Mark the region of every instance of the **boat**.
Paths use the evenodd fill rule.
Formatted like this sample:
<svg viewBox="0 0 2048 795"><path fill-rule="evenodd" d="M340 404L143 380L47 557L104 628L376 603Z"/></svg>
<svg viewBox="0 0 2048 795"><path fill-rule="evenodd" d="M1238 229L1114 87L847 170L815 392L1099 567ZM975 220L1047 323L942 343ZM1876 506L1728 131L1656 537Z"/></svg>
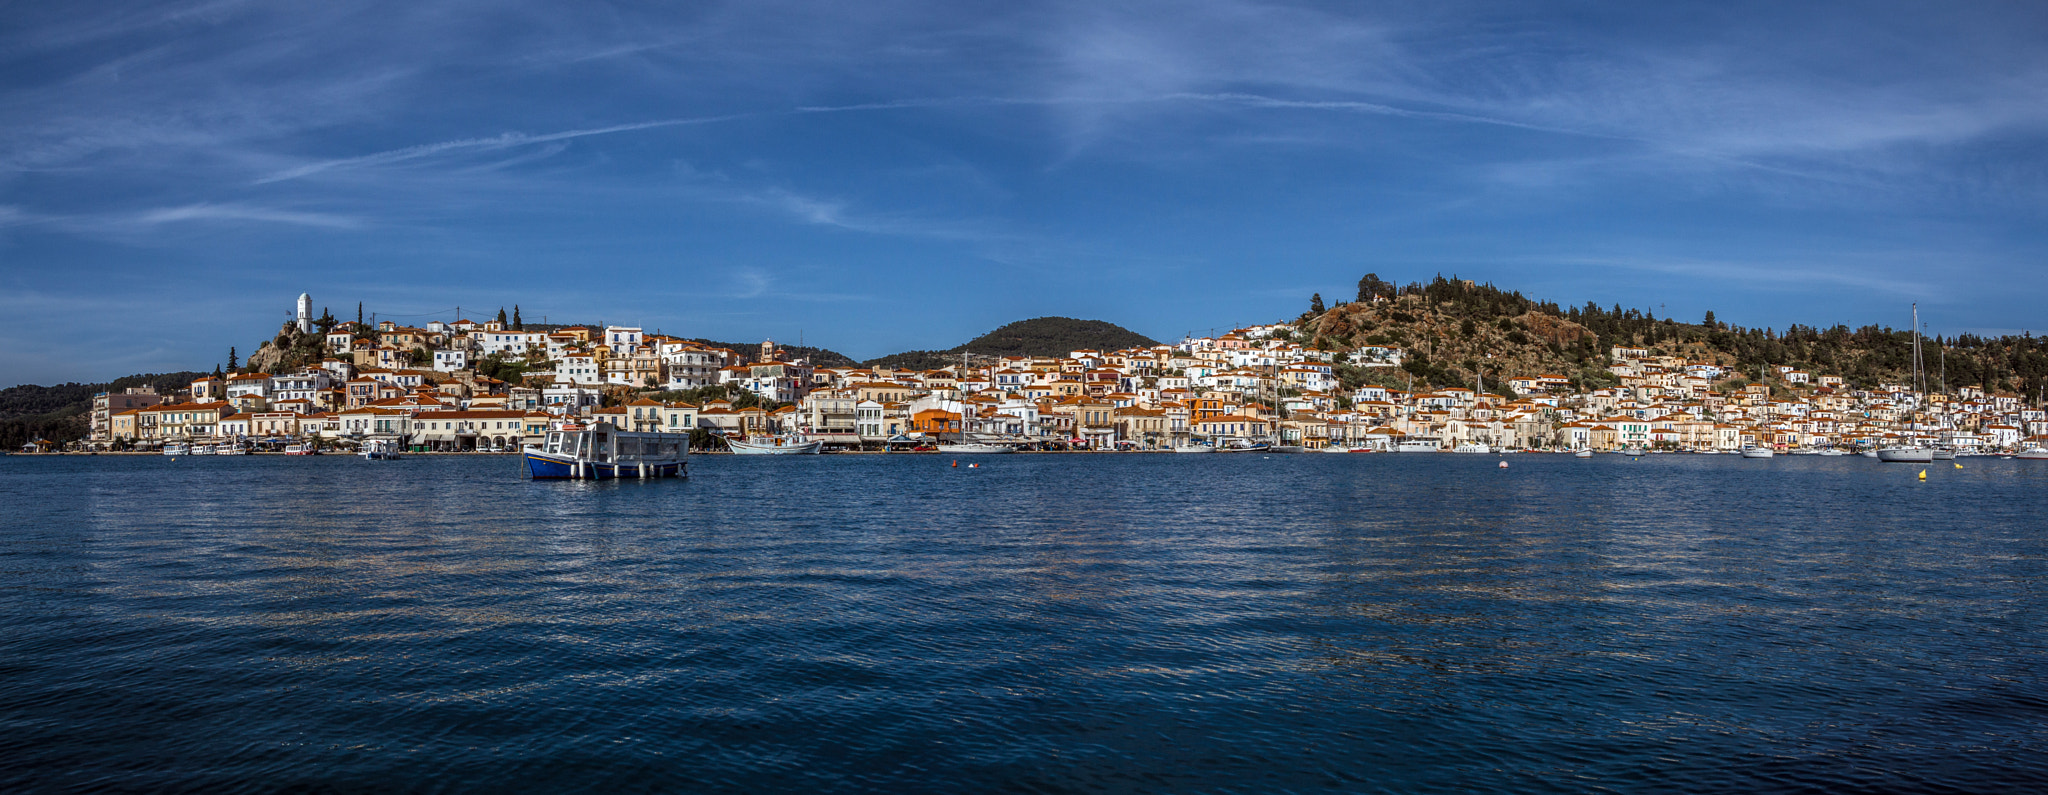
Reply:
<svg viewBox="0 0 2048 795"><path fill-rule="evenodd" d="M1820 450L1817 454L1826 457L1840 457L1850 455L1847 451L1832 447Z"/></svg>
<svg viewBox="0 0 2048 795"><path fill-rule="evenodd" d="M1639 445L1630 445L1622 448L1619 452L1624 455L1631 456L1641 456L1646 453L1646 449Z"/></svg>
<svg viewBox="0 0 2048 795"><path fill-rule="evenodd" d="M1245 453L1249 452L1260 453L1269 452L1270 446L1265 443L1251 443L1238 441L1216 448L1217 452L1234 453Z"/></svg>
<svg viewBox="0 0 2048 795"><path fill-rule="evenodd" d="M762 437L752 440L728 436L725 440L732 453L744 455L810 455L819 454L822 449L823 440L807 440L800 436L787 434L782 436Z"/></svg>
<svg viewBox="0 0 2048 795"><path fill-rule="evenodd" d="M1194 444L1190 443L1176 446L1172 450L1176 453L1198 454L1205 453L1215 453L1217 449L1209 445L1201 444Z"/></svg>
<svg viewBox="0 0 2048 795"><path fill-rule="evenodd" d="M1412 437L1399 442L1395 448L1397 452L1407 453L1414 452L1442 452L1442 447L1437 439L1425 437Z"/></svg>
<svg viewBox="0 0 2048 795"><path fill-rule="evenodd" d="M290 456L302 456L319 455L318 451L313 445L307 444L289 444L284 449L284 454Z"/></svg>
<svg viewBox="0 0 2048 795"><path fill-rule="evenodd" d="M1868 458L1878 458L1879 456L1877 449L1874 448L1861 451L1858 455Z"/></svg>
<svg viewBox="0 0 2048 795"><path fill-rule="evenodd" d="M1471 443L1462 443L1456 446L1453 450L1454 453L1471 453L1484 454L1494 452L1487 444L1473 442Z"/></svg>
<svg viewBox="0 0 2048 795"><path fill-rule="evenodd" d="M1592 458L1593 454L1591 450L1587 449L1581 449L1574 452L1573 455L1576 458Z"/></svg>
<svg viewBox="0 0 2048 795"><path fill-rule="evenodd" d="M357 454L367 460L398 460L402 458L401 448L396 440L384 439L371 439L363 441Z"/></svg>
<svg viewBox="0 0 2048 795"><path fill-rule="evenodd" d="M938 445L938 452L945 454L996 454L1013 453L1017 450L1009 445L986 443L962 443L958 444L944 444Z"/></svg>
<svg viewBox="0 0 2048 795"><path fill-rule="evenodd" d="M540 446L526 446L523 451L532 479L621 479L688 478L686 460L689 451L688 434L653 432L624 432L606 421L589 426L566 424L549 431Z"/></svg>
<svg viewBox="0 0 2048 795"><path fill-rule="evenodd" d="M252 451L247 445L238 443L222 444L215 447L215 455L250 455Z"/></svg>
<svg viewBox="0 0 2048 795"><path fill-rule="evenodd" d="M1875 451L1877 458L1881 461L1891 463L1931 463L1934 459L1935 452L1932 448L1913 446L1898 446L1887 448L1881 448Z"/></svg>
<svg viewBox="0 0 2048 795"><path fill-rule="evenodd" d="M2013 456L2015 459L2032 460L2048 460L2048 450L2037 446L2027 448L2020 451Z"/></svg>
<svg viewBox="0 0 2048 795"><path fill-rule="evenodd" d="M1745 459L1768 459L1774 457L1775 453L1771 448L1750 446L1743 448L1740 453L1741 457Z"/></svg>
<svg viewBox="0 0 2048 795"><path fill-rule="evenodd" d="M1308 452L1308 447L1300 445L1269 444L1268 447L1269 452L1280 454L1303 454Z"/></svg>
<svg viewBox="0 0 2048 795"><path fill-rule="evenodd" d="M181 456L190 454L190 444L179 442L169 442L164 445L162 449L162 455L169 456Z"/></svg>
<svg viewBox="0 0 2048 795"><path fill-rule="evenodd" d="M1950 448L1938 447L1932 449L1933 460L1953 460L1956 456L1956 451Z"/></svg>
<svg viewBox="0 0 2048 795"><path fill-rule="evenodd" d="M190 449L190 455L199 456L209 456L215 454L215 449L213 445L207 444L202 445L193 445Z"/></svg>

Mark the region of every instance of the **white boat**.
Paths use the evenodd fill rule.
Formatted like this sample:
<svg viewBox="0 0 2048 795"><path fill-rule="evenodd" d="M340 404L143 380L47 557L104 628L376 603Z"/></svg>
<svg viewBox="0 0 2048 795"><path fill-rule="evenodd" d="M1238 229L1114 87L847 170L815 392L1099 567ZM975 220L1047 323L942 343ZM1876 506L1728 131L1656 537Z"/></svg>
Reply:
<svg viewBox="0 0 2048 795"><path fill-rule="evenodd" d="M312 444L289 444L284 449L284 454L290 456L300 456L317 455L318 453Z"/></svg>
<svg viewBox="0 0 2048 795"><path fill-rule="evenodd" d="M1643 455L1647 452L1644 447L1637 445L1630 445L1622 448L1619 452L1624 455L1633 456L1639 456Z"/></svg>
<svg viewBox="0 0 2048 795"><path fill-rule="evenodd" d="M1932 452L1934 460L1953 460L1956 456L1956 451L1949 448L1936 447L1932 449Z"/></svg>
<svg viewBox="0 0 2048 795"><path fill-rule="evenodd" d="M247 445L237 443L233 444L224 444L216 446L215 451L215 455L250 455L252 451Z"/></svg>
<svg viewBox="0 0 2048 795"><path fill-rule="evenodd" d="M1425 437L1412 437L1399 442L1396 446L1396 451L1404 453L1417 452L1428 452L1433 453L1442 451L1441 445L1437 439Z"/></svg>
<svg viewBox="0 0 2048 795"><path fill-rule="evenodd" d="M732 453L744 455L810 455L819 454L822 449L822 440L807 440L800 436L784 435L750 440L729 436L725 440Z"/></svg>
<svg viewBox="0 0 2048 795"><path fill-rule="evenodd" d="M2013 457L2017 459L2034 460L2048 460L2048 450L2040 447L2029 447L2018 452Z"/></svg>
<svg viewBox="0 0 2048 795"><path fill-rule="evenodd" d="M1818 454L1826 457L1840 457L1850 455L1847 451L1842 450L1838 448L1828 448L1820 451Z"/></svg>
<svg viewBox="0 0 2048 795"><path fill-rule="evenodd" d="M1868 458L1878 458L1879 456L1878 452L1875 448L1863 450L1859 454L1860 456Z"/></svg>
<svg viewBox="0 0 2048 795"><path fill-rule="evenodd" d="M1454 453L1471 453L1484 454L1494 452L1487 444L1481 443L1463 443L1456 446L1453 450Z"/></svg>
<svg viewBox="0 0 2048 795"><path fill-rule="evenodd" d="M180 456L189 455L191 449L189 444L180 442L171 442L165 444L162 449L162 455L169 456Z"/></svg>
<svg viewBox="0 0 2048 795"><path fill-rule="evenodd" d="M1745 459L1768 459L1774 457L1775 453L1772 449L1765 447L1746 447L1741 450L1741 457Z"/></svg>
<svg viewBox="0 0 2048 795"><path fill-rule="evenodd" d="M1300 445L1269 445L1269 452L1281 454L1301 454L1309 452L1307 447Z"/></svg>
<svg viewBox="0 0 2048 795"><path fill-rule="evenodd" d="M1593 454L1591 450L1587 449L1581 449L1574 452L1573 455L1576 458L1592 458Z"/></svg>
<svg viewBox="0 0 2048 795"><path fill-rule="evenodd" d="M1178 453L1194 454L1211 453L1216 452L1215 448L1208 445L1190 444L1173 447L1173 452Z"/></svg>
<svg viewBox="0 0 2048 795"><path fill-rule="evenodd" d="M535 479L650 479L674 477L687 478L686 460L689 450L688 434L655 432L623 432L607 421L588 426L569 424L549 431L542 445L523 448L530 476Z"/></svg>
<svg viewBox="0 0 2048 795"><path fill-rule="evenodd" d="M1881 461L1891 463L1931 463L1934 459L1935 451L1931 448L1911 446L1900 446L1898 447L1881 448L1876 451L1876 457Z"/></svg>
<svg viewBox="0 0 2048 795"><path fill-rule="evenodd" d="M193 445L190 449L190 455L199 456L209 456L215 454L215 449L213 445L207 444L201 445Z"/></svg>
<svg viewBox="0 0 2048 795"><path fill-rule="evenodd" d="M386 439L370 439L362 442L357 454L367 460L400 460L402 456L401 448L396 440Z"/></svg>
<svg viewBox="0 0 2048 795"><path fill-rule="evenodd" d="M937 446L937 452L944 454L996 454L1015 453L1017 449L1008 445L985 443L964 443L960 444L942 444Z"/></svg>

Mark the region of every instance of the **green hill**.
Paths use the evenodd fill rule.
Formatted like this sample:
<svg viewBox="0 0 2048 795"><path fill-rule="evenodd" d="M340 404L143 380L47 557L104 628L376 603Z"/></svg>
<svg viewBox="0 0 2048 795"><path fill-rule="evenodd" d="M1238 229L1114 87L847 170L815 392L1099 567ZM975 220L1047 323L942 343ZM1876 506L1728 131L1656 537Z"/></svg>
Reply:
<svg viewBox="0 0 2048 795"><path fill-rule="evenodd" d="M954 348L942 351L928 350L907 351L863 362L863 366L908 369L934 369L957 363L960 353L994 356L1064 356L1075 350L1113 350L1158 345L1157 341L1107 321L1056 317L1042 317L1010 323Z"/></svg>

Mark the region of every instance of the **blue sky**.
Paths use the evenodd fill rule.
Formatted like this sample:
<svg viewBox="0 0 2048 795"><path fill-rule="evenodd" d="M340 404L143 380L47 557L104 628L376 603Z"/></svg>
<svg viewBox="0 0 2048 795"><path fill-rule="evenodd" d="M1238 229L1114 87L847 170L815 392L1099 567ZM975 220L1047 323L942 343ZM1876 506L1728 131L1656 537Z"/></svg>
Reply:
<svg viewBox="0 0 2048 795"><path fill-rule="evenodd" d="M1706 309L1741 325L1904 323L1912 300L1936 332L2036 329L2048 286L2048 6L2032 3L1159 3L767 2L622 5L518 2L10 4L0 37L0 384L104 379L139 371L205 369L271 335L300 291L344 317L356 307L410 321L521 305L526 317L634 323L695 337L804 340L860 357L953 344L1013 319L1051 314L1107 319L1159 338L1295 315L1313 292L1348 298L1365 271L1402 282L1455 272L1556 301L1618 303L1694 320Z"/></svg>

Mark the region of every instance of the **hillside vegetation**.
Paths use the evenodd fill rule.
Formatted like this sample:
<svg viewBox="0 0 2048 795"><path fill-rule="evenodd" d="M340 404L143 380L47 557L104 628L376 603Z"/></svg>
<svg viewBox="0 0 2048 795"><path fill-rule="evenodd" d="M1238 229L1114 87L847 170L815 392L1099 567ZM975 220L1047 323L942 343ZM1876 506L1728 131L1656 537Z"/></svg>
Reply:
<svg viewBox="0 0 2048 795"><path fill-rule="evenodd" d="M82 438L89 430L89 416L93 395L106 391L117 392L129 388L149 386L166 393L186 388L194 380L207 375L198 371L164 374L139 374L120 378L108 383L92 384L67 383L52 386L22 385L0 390L0 450L12 451L35 439L46 439L60 443Z"/></svg>
<svg viewBox="0 0 2048 795"><path fill-rule="evenodd" d="M994 356L1064 356L1075 350L1113 350L1153 346L1160 343L1108 321L1055 317L1041 317L1011 323L980 336L962 345L943 351L926 350L908 351L863 362L866 367L889 367L901 369L934 369L957 363L960 353Z"/></svg>
<svg viewBox="0 0 2048 795"><path fill-rule="evenodd" d="M1681 322L1642 310L1588 305L1566 308L1493 286L1437 276L1433 281L1397 287L1370 273L1360 281L1358 301L1323 309L1319 295L1295 324L1297 338L1316 347L1340 351L1368 344L1406 348L1410 356L1402 368L1344 368L1347 385L1375 381L1392 385L1473 386L1475 373L1484 372L1489 392L1510 377L1550 373L1575 378L1590 387L1614 381L1605 368L1610 347L1621 345L1728 367L1752 377L1759 369L1785 365L1815 373L1842 375L1853 388L1911 381L1911 331L1873 325L1822 329L1793 323L1784 330L1730 326L1707 312L1700 322ZM2035 399L2048 383L2048 340L2027 335L1992 338L1965 335L1922 340L1929 389L1945 387L1979 386L1988 391L2016 392Z"/></svg>

